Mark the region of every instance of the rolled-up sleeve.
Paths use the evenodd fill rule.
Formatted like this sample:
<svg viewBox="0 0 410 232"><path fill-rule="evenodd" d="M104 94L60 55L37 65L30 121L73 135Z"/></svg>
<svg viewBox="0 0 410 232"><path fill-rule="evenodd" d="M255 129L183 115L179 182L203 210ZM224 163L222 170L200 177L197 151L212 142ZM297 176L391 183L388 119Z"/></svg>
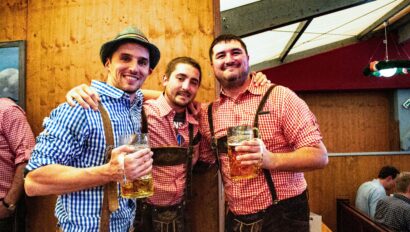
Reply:
<svg viewBox="0 0 410 232"><path fill-rule="evenodd" d="M8 110L3 113L2 122L2 130L4 133L4 138L6 139L10 149L15 155L15 159L14 163L17 165L24 162L28 161L30 157L31 152L35 144L34 136L30 126L22 109L17 106L11 106Z"/></svg>

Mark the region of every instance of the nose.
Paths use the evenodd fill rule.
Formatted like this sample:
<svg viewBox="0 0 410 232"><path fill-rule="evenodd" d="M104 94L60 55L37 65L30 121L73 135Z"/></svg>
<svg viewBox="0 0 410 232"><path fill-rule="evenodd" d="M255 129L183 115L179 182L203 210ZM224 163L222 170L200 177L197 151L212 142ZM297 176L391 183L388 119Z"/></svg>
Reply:
<svg viewBox="0 0 410 232"><path fill-rule="evenodd" d="M182 84L181 88L185 90L188 90L189 89L189 85L190 83L188 78L186 79L182 82Z"/></svg>
<svg viewBox="0 0 410 232"><path fill-rule="evenodd" d="M129 71L132 73L137 73L138 71L138 66L139 68L138 63L139 62L135 59L133 59L129 64Z"/></svg>
<svg viewBox="0 0 410 232"><path fill-rule="evenodd" d="M234 62L234 57L229 53L227 53L225 57L225 62L228 63Z"/></svg>

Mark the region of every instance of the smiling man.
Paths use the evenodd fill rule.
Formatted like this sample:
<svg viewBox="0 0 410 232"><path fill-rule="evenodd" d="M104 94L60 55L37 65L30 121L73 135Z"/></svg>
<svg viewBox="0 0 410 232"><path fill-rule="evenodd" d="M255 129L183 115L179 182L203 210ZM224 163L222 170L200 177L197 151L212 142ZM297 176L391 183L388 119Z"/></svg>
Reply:
<svg viewBox="0 0 410 232"><path fill-rule="evenodd" d="M139 88L158 63L160 56L158 48L150 42L138 28L130 27L121 32L112 40L104 44L100 50L101 60L107 72L107 82L92 81L92 85L100 95L102 105L109 116L107 122L100 111L85 110L80 106L71 107L67 104L63 104L52 111L50 116L44 120L44 130L39 136L31 158L26 168L25 189L29 196L56 194L58 197L55 209L59 230L64 231L128 231L132 224L136 205L135 200L125 199L120 196L117 182L123 179L124 174L128 180L133 180L150 172L152 168L152 152L147 148L135 152L131 147L121 146L111 151L112 146L116 147L118 135L136 133L140 132L140 123L142 103L142 94ZM119 154L131 153L119 160ZM110 136L114 141L111 145ZM111 126L112 133L108 132Z"/></svg>
<svg viewBox="0 0 410 232"><path fill-rule="evenodd" d="M187 57L178 57L168 63L165 74L163 77L163 85L165 88L163 94L154 100L149 100L144 103L144 110L146 113L151 146L154 153L153 175L155 192L153 196L147 199L142 208L142 224L139 231L166 232L182 232L187 231L184 210L189 191L192 167L199 159L209 163L214 161L212 156L206 157L202 156L199 152L200 135L198 122L187 107L194 99L200 86L202 75L200 65L194 59Z"/></svg>
<svg viewBox="0 0 410 232"><path fill-rule="evenodd" d="M199 89L202 77L201 67L197 61L189 57L177 57L170 61L167 65L163 80L164 91L158 98L144 102L144 116L142 122L143 131L147 130L149 134L150 145L154 153L152 174L154 182L154 195L145 200L137 211L139 216L135 226L137 231L166 232L186 232L185 203L189 194L192 171L192 166L199 160L208 163L213 163L215 158L211 155L205 156L199 153L201 138L199 131L199 123L188 109L188 105L194 100ZM83 85L75 88L68 93L68 100L76 95L82 95L87 101L93 98L83 93L92 93L97 98L99 93L94 93L93 89ZM78 100L84 101L80 97Z"/></svg>
<svg viewBox="0 0 410 232"><path fill-rule="evenodd" d="M210 146L201 146L201 153L209 153L212 146L219 161L228 209L225 231L230 232L248 231L263 232L309 231L309 210L307 194L307 185L303 175L304 171L324 168L328 161L327 152L323 142L316 119L304 101L286 87L270 85L256 86L251 84L249 61L249 55L245 44L239 36L224 34L216 37L209 49L209 55L215 76L222 88L218 99L201 114L201 132L204 138L211 143L218 140ZM263 169L255 178L242 180L235 180L231 178L227 152L226 138L227 128L240 125L249 125L258 128L259 140L245 141L235 150L244 154L237 157L243 165L257 165Z"/></svg>

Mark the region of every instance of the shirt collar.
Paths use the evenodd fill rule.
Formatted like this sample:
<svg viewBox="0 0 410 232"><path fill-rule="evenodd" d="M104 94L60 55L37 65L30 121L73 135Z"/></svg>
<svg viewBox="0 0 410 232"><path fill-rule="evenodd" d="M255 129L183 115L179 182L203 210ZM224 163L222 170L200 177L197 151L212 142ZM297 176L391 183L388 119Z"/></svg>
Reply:
<svg viewBox="0 0 410 232"><path fill-rule="evenodd" d="M410 204L410 199L405 196L404 196L400 194L393 194L393 196L399 199L404 201L409 204Z"/></svg>
<svg viewBox="0 0 410 232"><path fill-rule="evenodd" d="M156 101L157 101L160 107L159 108L160 117L164 117L170 114L171 114L175 115L176 111L169 105L163 93L158 97ZM198 123L198 122L192 114L187 110L186 119L187 122L191 124L197 125Z"/></svg>
<svg viewBox="0 0 410 232"><path fill-rule="evenodd" d="M262 95L265 91L267 89L271 86L267 84L266 84L263 86L255 86L253 82L252 80L244 92L239 95L240 96L249 93L253 95ZM229 97L224 93L224 89L222 88L220 92L220 96L221 100L222 100Z"/></svg>
<svg viewBox="0 0 410 232"><path fill-rule="evenodd" d="M127 98L125 99L130 99L130 98L129 94L120 89L119 89L104 82L99 81L95 80L92 80L91 85L91 87L95 88L100 95L104 95L115 99L119 99L123 97ZM142 91L139 89L136 91L134 103L141 104L140 101L142 101L143 97Z"/></svg>

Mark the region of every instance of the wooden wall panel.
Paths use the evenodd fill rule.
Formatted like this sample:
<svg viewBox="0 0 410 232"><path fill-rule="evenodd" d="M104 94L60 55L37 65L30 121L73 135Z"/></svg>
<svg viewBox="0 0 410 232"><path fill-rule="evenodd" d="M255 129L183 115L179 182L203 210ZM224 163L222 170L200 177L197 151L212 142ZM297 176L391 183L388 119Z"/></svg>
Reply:
<svg viewBox="0 0 410 232"><path fill-rule="evenodd" d="M209 46L214 36L213 11L213 1L177 0L173 1L161 0L152 1L146 0L88 0L84 1L68 0L36 0L26 3L27 12L22 15L30 19L24 22L28 27L16 26L18 29L23 28L23 32L27 31L27 69L27 115L36 135L42 131L42 122L44 117L48 116L51 110L64 101L64 96L69 89L81 83L90 83L91 79L105 80L105 72L99 58L99 50L102 43L112 38L127 25L137 25L146 35L150 40L158 46L162 54L159 64L152 74L147 80L143 88L162 90L161 79L168 61L177 56L190 56L198 60L203 70L202 86L197 96L198 101L211 101L214 97L214 80L207 56ZM53 213L55 197L38 197L29 199L28 219L29 223L28 231L54 231L55 221ZM195 214L195 218L208 218L208 220L200 222L196 231L216 231L218 221L217 214L216 188L215 179L209 178L200 181L210 186L204 201L202 191L196 192L194 202L199 201L198 204L203 206L202 210ZM12 22L13 9L19 9L13 6L10 14L5 15L11 19L6 22ZM14 0L7 0L12 5L19 5L21 1Z"/></svg>
<svg viewBox="0 0 410 232"><path fill-rule="evenodd" d="M384 151L399 150L399 134L397 128L397 123L394 119L393 106L394 108L392 91L352 91L350 92L334 92L302 93L298 94L306 101L312 111L316 115L326 145L329 152L357 152Z"/></svg>
<svg viewBox="0 0 410 232"><path fill-rule="evenodd" d="M99 50L102 43L112 38L127 25L138 25L148 38L160 48L162 55L159 65L145 83L143 88L162 90L161 77L165 70L166 63L176 56L191 56L199 61L203 69L202 86L196 98L201 101L209 101L213 99L214 80L207 56L207 50L213 38L213 26L212 1L169 1L161 0L154 1L114 1L110 0L98 1L43 1L30 1L28 13L30 19L28 23L28 43L29 49L27 68L28 74L27 87L37 91L27 91L27 107L29 117L34 123L34 130L36 134L42 130L40 122L50 111L64 100L65 93L72 87L81 83L88 83L93 79L105 80L105 72L99 58Z"/></svg>
<svg viewBox="0 0 410 232"><path fill-rule="evenodd" d="M358 156L336 157L330 157L328 166L324 169L305 173L305 177L308 183L309 193L309 202L311 211L321 215L323 221L332 231L336 231L336 198L348 198L354 206L356 192L359 186L364 182L376 178L381 167L388 165L392 165L396 167L401 171L410 171L410 155L386 155L382 156Z"/></svg>
<svg viewBox="0 0 410 232"><path fill-rule="evenodd" d="M27 0L2 0L0 3L0 41L4 42L8 41L19 40L26 40L26 31L27 30L26 25L27 19L26 21L27 13Z"/></svg>

